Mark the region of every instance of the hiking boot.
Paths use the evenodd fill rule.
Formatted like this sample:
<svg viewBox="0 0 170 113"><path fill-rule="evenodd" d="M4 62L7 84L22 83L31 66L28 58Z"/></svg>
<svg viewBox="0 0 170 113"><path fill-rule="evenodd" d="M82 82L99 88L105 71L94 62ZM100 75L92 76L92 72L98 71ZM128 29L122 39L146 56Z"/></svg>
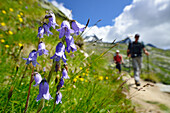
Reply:
<svg viewBox="0 0 170 113"><path fill-rule="evenodd" d="M140 86L140 82L139 81L135 81L136 86Z"/></svg>

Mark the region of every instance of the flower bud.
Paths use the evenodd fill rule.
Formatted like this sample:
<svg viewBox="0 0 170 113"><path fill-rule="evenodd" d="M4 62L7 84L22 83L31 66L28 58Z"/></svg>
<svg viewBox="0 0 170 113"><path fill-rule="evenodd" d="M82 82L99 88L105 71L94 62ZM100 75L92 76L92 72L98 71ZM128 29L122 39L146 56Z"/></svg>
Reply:
<svg viewBox="0 0 170 113"><path fill-rule="evenodd" d="M8 93L8 101L12 96L12 95L14 87L12 85Z"/></svg>
<svg viewBox="0 0 170 113"><path fill-rule="evenodd" d="M56 85L57 84L59 79L59 75L57 75L55 81Z"/></svg>

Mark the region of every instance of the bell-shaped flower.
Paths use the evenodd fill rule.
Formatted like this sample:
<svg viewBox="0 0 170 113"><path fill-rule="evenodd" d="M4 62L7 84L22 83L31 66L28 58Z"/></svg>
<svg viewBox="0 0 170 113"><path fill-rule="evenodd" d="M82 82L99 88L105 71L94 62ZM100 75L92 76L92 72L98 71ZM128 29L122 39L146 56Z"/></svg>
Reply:
<svg viewBox="0 0 170 113"><path fill-rule="evenodd" d="M61 92L57 92L56 95L56 104L62 103L61 98L62 100L62 96Z"/></svg>
<svg viewBox="0 0 170 113"><path fill-rule="evenodd" d="M37 62L37 54L36 50L32 50L30 53L28 58L24 58L22 59L27 60L26 64L28 65L29 64L32 62L33 66L36 67L36 64L40 64Z"/></svg>
<svg viewBox="0 0 170 113"><path fill-rule="evenodd" d="M79 28L75 20L73 20L71 24L72 26L73 31L74 29L74 34L79 35L79 32L83 32L85 28L86 27L80 28Z"/></svg>
<svg viewBox="0 0 170 113"><path fill-rule="evenodd" d="M65 39L66 41L67 46L66 49L69 54L70 50L73 52L78 50L77 49L77 48L74 42L74 39L71 35L70 37Z"/></svg>
<svg viewBox="0 0 170 113"><path fill-rule="evenodd" d="M50 33L52 35L53 35L52 31L51 33L49 29L50 28L45 22L43 25L44 31L44 35L45 33L48 37Z"/></svg>
<svg viewBox="0 0 170 113"><path fill-rule="evenodd" d="M45 100L50 100L48 99L52 98L49 92L49 85L46 80L45 77L41 82L39 86L39 93L36 99L36 101L38 101L42 98L47 99Z"/></svg>
<svg viewBox="0 0 170 113"><path fill-rule="evenodd" d="M63 88L64 83L64 79L62 78L61 78L58 85L57 86L57 93L59 91L62 86Z"/></svg>
<svg viewBox="0 0 170 113"><path fill-rule="evenodd" d="M69 77L66 69L64 68L62 71L62 78L69 79L71 77Z"/></svg>
<svg viewBox="0 0 170 113"><path fill-rule="evenodd" d="M44 54L48 55L48 50L44 49L46 48L44 43L42 42L40 42L38 46L38 49L37 54L38 52L40 57L43 53Z"/></svg>
<svg viewBox="0 0 170 113"><path fill-rule="evenodd" d="M59 38L62 38L64 36L67 38L69 38L71 33L74 33L74 30L70 29L70 25L67 21L63 21L61 25L61 28L56 30L60 32L59 34Z"/></svg>
<svg viewBox="0 0 170 113"><path fill-rule="evenodd" d="M48 25L50 29L51 25L55 30L55 26L58 26L57 22L56 24L56 19L54 14L51 10L48 15L45 16L45 18L49 18L49 22Z"/></svg>
<svg viewBox="0 0 170 113"><path fill-rule="evenodd" d="M37 37L42 38L43 38L44 32L44 28L40 26L38 29L38 33Z"/></svg>
<svg viewBox="0 0 170 113"><path fill-rule="evenodd" d="M64 80L65 79L61 78L59 84L61 88L64 84Z"/></svg>
<svg viewBox="0 0 170 113"><path fill-rule="evenodd" d="M59 61L62 57L62 59L65 64L67 60L64 52L65 52L65 45L61 42L59 42L56 47L56 51L55 54L49 59L55 59L55 61Z"/></svg>
<svg viewBox="0 0 170 113"><path fill-rule="evenodd" d="M40 84L41 80L42 82L42 77L41 76L38 72L34 72L34 79L36 83L36 84L32 86L38 86L36 85Z"/></svg>

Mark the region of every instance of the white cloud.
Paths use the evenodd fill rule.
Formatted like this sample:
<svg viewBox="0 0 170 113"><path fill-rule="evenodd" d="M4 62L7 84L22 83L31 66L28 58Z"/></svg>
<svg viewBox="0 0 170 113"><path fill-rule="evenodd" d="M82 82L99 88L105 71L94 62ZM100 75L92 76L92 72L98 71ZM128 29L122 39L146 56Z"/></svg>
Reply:
<svg viewBox="0 0 170 113"><path fill-rule="evenodd" d="M72 13L72 11L66 8L65 8L63 3L59 3L53 0L52 2L51 0L51 3L64 13L69 19L72 19L73 18Z"/></svg>
<svg viewBox="0 0 170 113"><path fill-rule="evenodd" d="M119 40L123 39L130 35L134 36L135 33L139 33L141 37L140 36L140 40L144 41L145 43L149 43L153 44L158 47L163 48L168 48L170 44L170 31L169 33L170 27L170 0L133 0L132 4L129 5L125 7L122 13L116 18L112 20L112 21L116 22L114 26L109 26L99 27L95 26L91 28L87 28L84 36L92 35L94 34L98 36L99 38L103 38L103 42L104 41L112 42L116 37L118 41ZM64 4L58 4L57 2L53 1L52 2L53 4L57 4L56 6L61 10L67 15L71 15L71 10L67 9L62 5ZM72 19L72 14L71 17Z"/></svg>
<svg viewBox="0 0 170 113"><path fill-rule="evenodd" d="M115 25L111 27L111 25L108 29L108 26L99 28L95 27L94 28L91 32L93 31L95 34L99 34L99 38L100 36L104 38L104 41L108 41L112 42L116 37L119 40L123 39L129 35L133 35L133 37L135 33L139 33L141 37L140 40L144 41L146 43L151 43L157 46L157 47L164 48L170 47L170 31L169 33L170 27L170 0L133 0L132 4L125 7L123 11L118 17L114 19Z"/></svg>
<svg viewBox="0 0 170 113"><path fill-rule="evenodd" d="M86 28L86 29L84 33L85 35L84 36L94 35L95 34L99 39L103 38L105 42L106 41L110 41L109 36L107 39L106 35L106 33L107 35L112 27L110 26L100 27L100 28L96 26L93 26L91 27Z"/></svg>

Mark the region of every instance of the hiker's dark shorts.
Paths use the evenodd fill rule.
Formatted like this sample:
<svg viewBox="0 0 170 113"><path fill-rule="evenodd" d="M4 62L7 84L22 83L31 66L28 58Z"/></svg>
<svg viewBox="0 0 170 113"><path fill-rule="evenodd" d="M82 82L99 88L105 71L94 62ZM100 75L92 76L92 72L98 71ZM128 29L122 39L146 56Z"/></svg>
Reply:
<svg viewBox="0 0 170 113"><path fill-rule="evenodd" d="M121 71L121 64L118 63L117 62L116 67L119 71L120 73Z"/></svg>

